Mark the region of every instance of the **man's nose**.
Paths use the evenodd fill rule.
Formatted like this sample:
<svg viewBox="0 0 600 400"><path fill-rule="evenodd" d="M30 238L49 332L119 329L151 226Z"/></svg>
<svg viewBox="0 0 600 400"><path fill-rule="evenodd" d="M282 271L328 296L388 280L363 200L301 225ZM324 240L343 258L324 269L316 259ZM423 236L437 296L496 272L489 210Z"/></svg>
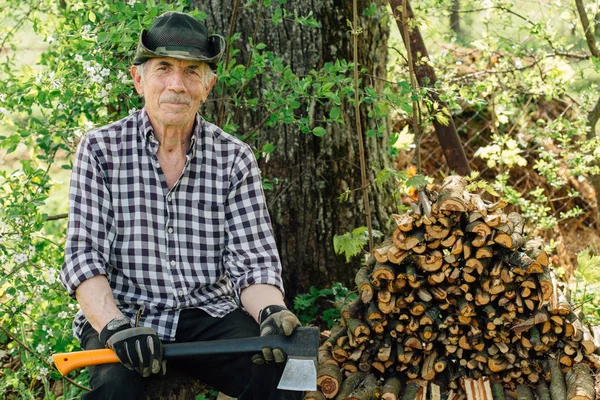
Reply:
<svg viewBox="0 0 600 400"><path fill-rule="evenodd" d="M184 86L183 72L179 71L173 71L170 75L167 84L168 89L179 92L181 91L185 91L186 89L185 84Z"/></svg>

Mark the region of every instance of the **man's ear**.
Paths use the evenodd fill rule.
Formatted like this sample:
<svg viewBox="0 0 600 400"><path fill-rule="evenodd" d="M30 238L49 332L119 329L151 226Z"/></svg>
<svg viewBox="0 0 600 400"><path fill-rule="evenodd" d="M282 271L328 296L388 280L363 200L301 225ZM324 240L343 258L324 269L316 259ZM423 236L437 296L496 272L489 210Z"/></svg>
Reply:
<svg viewBox="0 0 600 400"><path fill-rule="evenodd" d="M137 92L140 96L143 96L144 94L143 86L141 82L142 78L140 69L141 67L137 65L132 65L130 68L130 74Z"/></svg>
<svg viewBox="0 0 600 400"><path fill-rule="evenodd" d="M206 85L206 90L203 102L207 99L209 95L211 90L216 83L217 81L217 75L213 75L213 77L210 82L209 81Z"/></svg>

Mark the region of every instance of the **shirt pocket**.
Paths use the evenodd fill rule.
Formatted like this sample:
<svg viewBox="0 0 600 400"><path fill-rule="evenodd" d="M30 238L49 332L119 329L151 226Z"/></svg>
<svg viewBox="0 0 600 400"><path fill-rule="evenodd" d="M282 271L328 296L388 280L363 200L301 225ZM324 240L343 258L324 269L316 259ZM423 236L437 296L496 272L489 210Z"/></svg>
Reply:
<svg viewBox="0 0 600 400"><path fill-rule="evenodd" d="M212 259L220 257L224 245L225 235L225 204L209 203L198 202L192 209L191 215L192 219L190 222L193 237L188 239L188 245L193 247L199 256L205 256Z"/></svg>

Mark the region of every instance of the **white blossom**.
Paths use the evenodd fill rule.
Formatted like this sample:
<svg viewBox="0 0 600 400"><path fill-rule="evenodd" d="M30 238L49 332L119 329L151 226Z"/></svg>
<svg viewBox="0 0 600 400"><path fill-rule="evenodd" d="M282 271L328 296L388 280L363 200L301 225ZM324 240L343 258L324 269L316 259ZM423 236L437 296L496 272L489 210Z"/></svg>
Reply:
<svg viewBox="0 0 600 400"><path fill-rule="evenodd" d="M100 72L101 75L105 77L110 75L110 69L106 68L103 68Z"/></svg>
<svg viewBox="0 0 600 400"><path fill-rule="evenodd" d="M45 346L42 344L38 344L36 348L36 351L39 353L43 353L45 350Z"/></svg>
<svg viewBox="0 0 600 400"><path fill-rule="evenodd" d="M130 6L134 6L137 2L136 0L130 0L126 3Z"/></svg>
<svg viewBox="0 0 600 400"><path fill-rule="evenodd" d="M133 113L137 111L135 110L137 109L133 108L128 111L129 115L133 114Z"/></svg>
<svg viewBox="0 0 600 400"><path fill-rule="evenodd" d="M44 271L44 277L47 283L51 285L53 285L56 281L56 270L49 268Z"/></svg>
<svg viewBox="0 0 600 400"><path fill-rule="evenodd" d="M39 370L39 374L37 377L38 380L41 380L47 376L49 372L48 368L44 367L40 367Z"/></svg>
<svg viewBox="0 0 600 400"><path fill-rule="evenodd" d="M27 296L21 291L18 292L17 301L18 303L23 304L27 302L28 300Z"/></svg>
<svg viewBox="0 0 600 400"><path fill-rule="evenodd" d="M58 313L58 317L61 319L66 319L68 317L68 313L66 311L62 311Z"/></svg>
<svg viewBox="0 0 600 400"><path fill-rule="evenodd" d="M77 62L81 62L83 61L83 57L79 54L76 54L74 58L75 61Z"/></svg>
<svg viewBox="0 0 600 400"><path fill-rule="evenodd" d="M53 337L54 336L53 331L52 329L49 329L48 328L47 333L49 337Z"/></svg>
<svg viewBox="0 0 600 400"><path fill-rule="evenodd" d="M17 264L21 264L27 261L28 259L27 255L23 253L18 253L13 256L13 261Z"/></svg>

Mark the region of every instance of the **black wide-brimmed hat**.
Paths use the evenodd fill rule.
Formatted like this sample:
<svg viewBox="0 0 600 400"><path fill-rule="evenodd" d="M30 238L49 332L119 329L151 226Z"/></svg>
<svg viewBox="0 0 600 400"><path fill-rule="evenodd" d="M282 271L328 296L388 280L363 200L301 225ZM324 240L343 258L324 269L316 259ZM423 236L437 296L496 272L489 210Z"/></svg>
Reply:
<svg viewBox="0 0 600 400"><path fill-rule="evenodd" d="M186 60L193 60L205 62L215 69L225 50L225 39L219 35L208 36L207 29L204 24L188 14L170 11L158 16L149 30L144 29L141 34L133 64L138 65L157 57L169 57Z"/></svg>

